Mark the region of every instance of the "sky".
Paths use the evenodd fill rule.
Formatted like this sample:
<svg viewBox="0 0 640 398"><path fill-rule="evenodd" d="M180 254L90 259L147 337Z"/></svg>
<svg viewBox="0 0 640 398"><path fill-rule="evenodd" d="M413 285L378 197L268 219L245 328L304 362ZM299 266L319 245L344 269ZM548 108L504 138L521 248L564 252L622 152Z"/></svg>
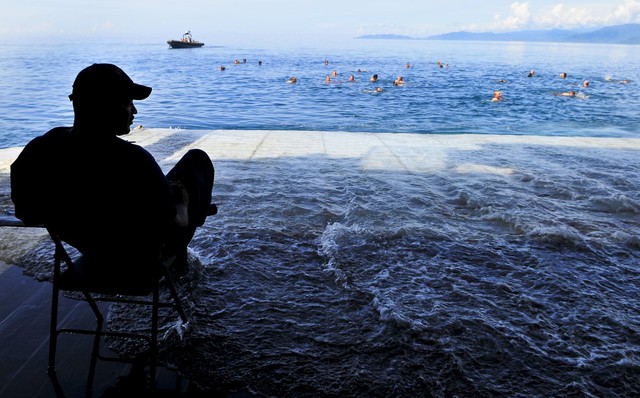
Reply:
<svg viewBox="0 0 640 398"><path fill-rule="evenodd" d="M117 41L154 42L178 38L189 28L195 39L211 43L245 45L269 43L297 44L331 42L351 39L361 35L384 34L400 34L418 38L455 31L500 32L527 29L574 28L602 26L630 23L640 23L640 0L537 0L533 1L487 0L332 0L315 1L295 0L191 0L187 1L165 0L2 0L0 17L0 40L4 41L77 39L83 41Z"/></svg>

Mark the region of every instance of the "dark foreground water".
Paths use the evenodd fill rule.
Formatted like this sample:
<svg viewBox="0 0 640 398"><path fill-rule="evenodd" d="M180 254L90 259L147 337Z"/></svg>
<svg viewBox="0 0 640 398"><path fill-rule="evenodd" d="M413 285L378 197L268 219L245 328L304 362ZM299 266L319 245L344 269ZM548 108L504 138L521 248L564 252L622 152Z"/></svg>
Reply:
<svg viewBox="0 0 640 398"><path fill-rule="evenodd" d="M482 397L632 397L640 394L640 211L638 146L626 149L619 139L611 145L554 144L553 139L480 145L470 137L469 144L439 152L434 146L422 173L363 167L358 158L337 158L311 155L243 160L217 159L217 180L213 195L221 210L200 229L192 244L192 273L178 283L191 317L191 330L180 340L175 332L175 315L162 320L168 335L162 344L162 359L204 388L247 388L269 396ZM177 144L199 139L200 133L183 131L152 147L155 154L165 156L181 147ZM143 315L126 308L116 308L109 322L122 328L145 327ZM18 262L46 270L50 263L38 258L51 250L50 244ZM113 347L126 356L136 351L134 346L113 341Z"/></svg>

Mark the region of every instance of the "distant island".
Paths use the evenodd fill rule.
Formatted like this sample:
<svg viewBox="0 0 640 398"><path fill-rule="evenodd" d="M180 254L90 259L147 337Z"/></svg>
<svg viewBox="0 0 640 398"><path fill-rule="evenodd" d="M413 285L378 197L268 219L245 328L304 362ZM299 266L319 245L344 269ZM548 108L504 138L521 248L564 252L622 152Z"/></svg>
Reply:
<svg viewBox="0 0 640 398"><path fill-rule="evenodd" d="M357 37L357 39L415 40L449 40L472 41L510 41L533 42L551 42L584 43L629 44L640 44L640 24L625 24L599 28L591 30L565 30L561 29L541 30L526 30L500 33L484 32L480 33L460 31L420 38L416 38L408 36L390 34L366 35Z"/></svg>

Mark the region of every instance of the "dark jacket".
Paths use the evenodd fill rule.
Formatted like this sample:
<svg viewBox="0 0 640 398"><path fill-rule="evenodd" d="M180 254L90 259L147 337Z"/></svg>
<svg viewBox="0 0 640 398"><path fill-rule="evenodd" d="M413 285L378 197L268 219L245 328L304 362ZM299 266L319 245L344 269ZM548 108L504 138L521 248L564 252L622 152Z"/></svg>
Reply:
<svg viewBox="0 0 640 398"><path fill-rule="evenodd" d="M64 240L86 255L108 261L126 256L130 259L146 260L157 257L175 218L175 209L167 179L151 154L141 147L115 136L103 137L94 137L88 132L78 133L67 127L58 127L31 141L24 149L11 167L11 196L15 206L16 216L28 224L43 224L56 230Z"/></svg>

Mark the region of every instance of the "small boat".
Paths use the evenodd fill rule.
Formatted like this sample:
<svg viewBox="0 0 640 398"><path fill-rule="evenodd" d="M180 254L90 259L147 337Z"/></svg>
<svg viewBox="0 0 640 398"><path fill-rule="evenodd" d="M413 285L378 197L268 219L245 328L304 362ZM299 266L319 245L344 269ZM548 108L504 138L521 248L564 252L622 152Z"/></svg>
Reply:
<svg viewBox="0 0 640 398"><path fill-rule="evenodd" d="M168 40L167 42L171 48L196 48L204 46L205 43L194 40L189 30L185 33L184 33L181 40Z"/></svg>

